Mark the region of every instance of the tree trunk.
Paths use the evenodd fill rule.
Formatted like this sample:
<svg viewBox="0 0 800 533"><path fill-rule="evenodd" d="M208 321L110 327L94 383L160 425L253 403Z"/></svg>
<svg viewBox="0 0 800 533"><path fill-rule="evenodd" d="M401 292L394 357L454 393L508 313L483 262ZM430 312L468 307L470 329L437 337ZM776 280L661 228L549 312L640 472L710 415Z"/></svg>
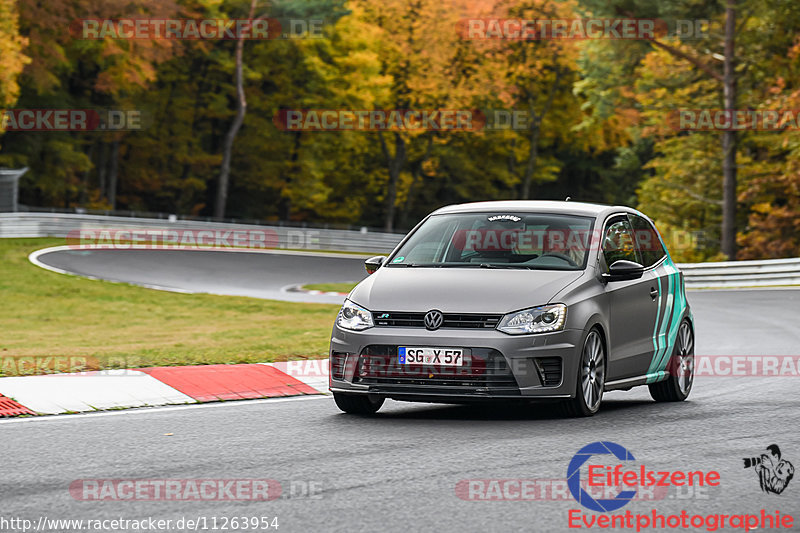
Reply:
<svg viewBox="0 0 800 533"><path fill-rule="evenodd" d="M530 192L532 180L538 155L538 145L540 130L540 125L539 118L534 114L529 133L529 151L523 178L521 195L520 199L525 200L530 199Z"/></svg>
<svg viewBox="0 0 800 533"><path fill-rule="evenodd" d="M90 177L91 169L87 168L83 174L79 198L79 206L85 207L88 202L90 185ZM93 160L96 145L93 141L90 145L87 156L90 162Z"/></svg>
<svg viewBox="0 0 800 533"><path fill-rule="evenodd" d="M235 67L237 102L237 112L225 139L223 150L223 157L219 175L217 192L214 212L214 216L218 218L224 218L229 186L229 178L233 144L236 136L243 123L247 106L243 84L243 55L244 39L237 39L235 51ZM252 22L258 0L251 0L248 18Z"/></svg>
<svg viewBox="0 0 800 533"><path fill-rule="evenodd" d="M721 250L729 260L736 260L737 169L736 165L737 143L736 131L732 129L723 132L722 138L723 158L722 164L723 172L723 197L721 239ZM723 85L724 107L732 123L736 104L735 48L735 32L736 4L735 0L727 0L724 50Z"/></svg>
<svg viewBox="0 0 800 533"><path fill-rule="evenodd" d="M516 171L516 162L517 164L516 155L514 151L516 144L516 138L512 138L510 142L509 149L509 154L507 160L507 169L510 176L514 176Z"/></svg>
<svg viewBox="0 0 800 533"><path fill-rule="evenodd" d="M547 97L542 106L541 112L537 115L535 108L535 100L529 101L529 110L532 121L529 130L529 141L530 143L527 160L522 182L522 187L520 199L525 200L530 199L530 191L533 177L538 157L538 145L540 134L542 124L546 115L552 106L553 100L558 89L562 72L560 67L556 66L555 69L553 82L549 88ZM554 64L557 64L558 56L554 56Z"/></svg>
<svg viewBox="0 0 800 533"><path fill-rule="evenodd" d="M408 226L408 221L411 208L413 203L412 199L417 184L420 180L421 172L422 172L420 167L416 166L411 168L412 179L407 192L406 199L400 212L398 227L405 230Z"/></svg>
<svg viewBox="0 0 800 533"><path fill-rule="evenodd" d="M108 153L108 144L101 140L100 143L100 149L99 160L97 165L98 173L98 186L100 190L101 198L107 198L107 181L106 177L107 175Z"/></svg>
<svg viewBox="0 0 800 533"><path fill-rule="evenodd" d="M110 166L108 178L108 200L113 211L117 208L116 201L118 177L118 165L119 147L120 143L118 139L113 141L110 159Z"/></svg>
<svg viewBox="0 0 800 533"><path fill-rule="evenodd" d="M412 180L409 186L404 204L399 217L399 225L402 230L408 228L408 222L410 211L413 205L413 196L415 192L416 185L425 178L428 177L422 168L429 158L433 147L433 134L428 135L425 153L418 160L411 164Z"/></svg>
<svg viewBox="0 0 800 533"><path fill-rule="evenodd" d="M726 16L724 36L723 75L699 58L688 54L673 46L654 39L651 43L676 57L687 61L722 84L724 107L732 123L734 111L736 104L735 40L736 28L736 0L726 0ZM737 140L736 131L730 130L722 133L722 164L723 170L722 197L721 251L731 260L736 259L736 213L737 201L736 192L737 170L736 166Z"/></svg>
<svg viewBox="0 0 800 533"><path fill-rule="evenodd" d="M294 133L294 138L290 160L291 164L286 171L283 190L279 193L280 197L278 203L278 216L280 220L289 221L292 215L292 204L290 188L298 171L298 164L301 147L302 130Z"/></svg>
<svg viewBox="0 0 800 533"><path fill-rule="evenodd" d="M383 134L379 130L378 134L382 150L387 166L389 177L385 201L385 206L384 229L388 232L393 231L394 227L395 207L399 177L400 172L406 162L407 154L405 141L399 133L394 132L395 144L395 149L394 156L390 155Z"/></svg>

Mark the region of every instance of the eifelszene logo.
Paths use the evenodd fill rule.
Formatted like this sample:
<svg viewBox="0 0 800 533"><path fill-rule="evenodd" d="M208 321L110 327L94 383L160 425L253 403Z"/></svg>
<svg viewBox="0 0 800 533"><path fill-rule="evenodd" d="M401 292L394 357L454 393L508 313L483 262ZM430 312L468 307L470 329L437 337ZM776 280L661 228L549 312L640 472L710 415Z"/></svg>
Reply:
<svg viewBox="0 0 800 533"><path fill-rule="evenodd" d="M639 488L663 487L720 486L720 474L716 471L684 471L678 470L656 471L649 469L643 464L634 464L636 460L632 453L619 444L607 441L597 441L589 444L580 449L569 462L567 473L567 484L572 497L583 506L591 510L604 513L617 510L628 504L636 495ZM605 498L595 499L583 486L591 490L601 491ZM585 465L586 483L582 484L582 469ZM619 490L613 497L609 497L614 489ZM609 461L613 462L615 457L618 463L610 466Z"/></svg>
<svg viewBox="0 0 800 533"><path fill-rule="evenodd" d="M585 490L581 486L581 466L588 462L594 455L612 455L621 461L635 461L634 456L621 445L607 441L590 443L580 449L573 457L568 466L567 479L569 491L578 503L592 510L602 512L614 511L626 505L636 494L636 490L621 490L613 499L595 499ZM590 465L589 485L593 485L592 480L591 470L594 465Z"/></svg>
<svg viewBox="0 0 800 533"><path fill-rule="evenodd" d="M793 477L794 473L794 468L792 464L782 458L780 448L775 444L771 444L766 448L769 453L765 453L758 457L743 458L744 468L753 468L758 476L760 487L763 492L775 494L781 494L786 488Z"/></svg>

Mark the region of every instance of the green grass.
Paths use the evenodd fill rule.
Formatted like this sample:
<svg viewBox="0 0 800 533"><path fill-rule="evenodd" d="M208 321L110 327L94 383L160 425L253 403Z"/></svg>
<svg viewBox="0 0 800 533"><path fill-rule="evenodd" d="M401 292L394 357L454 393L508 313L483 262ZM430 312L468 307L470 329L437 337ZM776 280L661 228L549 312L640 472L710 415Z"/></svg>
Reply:
<svg viewBox="0 0 800 533"><path fill-rule="evenodd" d="M316 283L303 285L302 288L308 290L317 290L327 292L333 292L348 293L360 282L349 282L345 283Z"/></svg>
<svg viewBox="0 0 800 533"><path fill-rule="evenodd" d="M33 265L27 259L28 253L45 247L64 244L62 239L0 239L0 375L48 372L47 368L62 370L226 363L268 362L278 360L325 357L332 325L338 310L336 305L290 303L243 297L169 293L125 284L92 280L50 272ZM42 367L31 372L31 365ZM46 356L59 356L51 361Z"/></svg>

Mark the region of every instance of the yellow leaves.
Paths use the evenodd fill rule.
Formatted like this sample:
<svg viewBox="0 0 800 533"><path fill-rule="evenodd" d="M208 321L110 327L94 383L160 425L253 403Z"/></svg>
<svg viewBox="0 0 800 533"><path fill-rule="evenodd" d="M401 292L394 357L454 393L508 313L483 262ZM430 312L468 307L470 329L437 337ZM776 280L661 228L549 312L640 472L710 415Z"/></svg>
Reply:
<svg viewBox="0 0 800 533"><path fill-rule="evenodd" d="M116 96L147 89L157 76L156 66L182 51L185 44L174 40L138 40L106 38L101 40L81 38L79 26L67 31L75 21L83 19L128 19L145 17L155 19L179 18L193 15L174 0L139 0L135 3L122 0L109 0L102 2L91 0L48 0L44 2L20 2L20 23L29 39L25 52L33 59L26 71L38 92L54 92L79 69L99 71L94 90ZM0 0L0 5L9 2L13 4L13 0ZM192 43L191 46L204 46L204 43ZM5 56L0 49L0 58Z"/></svg>
<svg viewBox="0 0 800 533"><path fill-rule="evenodd" d="M440 108L465 106L476 95L487 88L480 81L489 82L489 77L484 74L479 63L481 59L471 48L468 42L462 41L456 31L456 24L469 3L437 0L420 0L410 3L405 0L388 0L383 2L359 1L350 2L348 6L354 13L345 19L355 19L348 22L351 26L357 24L380 29L374 46L378 49L382 73L392 78L392 90L383 101L376 102L377 107L390 108ZM351 38L348 33L341 38Z"/></svg>
<svg viewBox="0 0 800 533"><path fill-rule="evenodd" d="M772 210L772 204L764 202L766 203L760 203L752 205L750 209L754 212L758 213L767 214Z"/></svg>
<svg viewBox="0 0 800 533"><path fill-rule="evenodd" d="M16 101L20 90L16 79L26 64L30 63L30 58L23 53L23 49L29 41L19 35L19 23L15 0L0 0L0 110L12 106Z"/></svg>

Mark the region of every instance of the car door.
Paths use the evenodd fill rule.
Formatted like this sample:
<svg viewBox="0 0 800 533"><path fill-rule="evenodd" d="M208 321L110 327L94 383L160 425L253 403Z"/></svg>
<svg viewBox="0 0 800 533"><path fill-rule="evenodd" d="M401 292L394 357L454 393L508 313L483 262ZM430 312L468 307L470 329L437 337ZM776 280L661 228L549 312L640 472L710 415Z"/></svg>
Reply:
<svg viewBox="0 0 800 533"><path fill-rule="evenodd" d="M654 321L651 325L652 356L641 364L647 364L642 373L650 376L652 381L658 379L660 373L666 371L667 366L677 334L678 326L685 307L685 297L681 275L669 257L655 228L650 221L641 216L630 214L629 218L633 229L642 262L646 269L651 272L658 292L655 300L657 311Z"/></svg>
<svg viewBox="0 0 800 533"><path fill-rule="evenodd" d="M654 350L653 333L658 307L658 277L653 268L645 270L641 278L631 280L609 281L605 287L609 302L608 319L609 329L607 342L609 346L609 381L641 376L646 373L653 359ZM631 223L627 215L622 214L608 219L604 227L602 246L602 268L606 270L617 260L633 261L641 264L642 258Z"/></svg>

